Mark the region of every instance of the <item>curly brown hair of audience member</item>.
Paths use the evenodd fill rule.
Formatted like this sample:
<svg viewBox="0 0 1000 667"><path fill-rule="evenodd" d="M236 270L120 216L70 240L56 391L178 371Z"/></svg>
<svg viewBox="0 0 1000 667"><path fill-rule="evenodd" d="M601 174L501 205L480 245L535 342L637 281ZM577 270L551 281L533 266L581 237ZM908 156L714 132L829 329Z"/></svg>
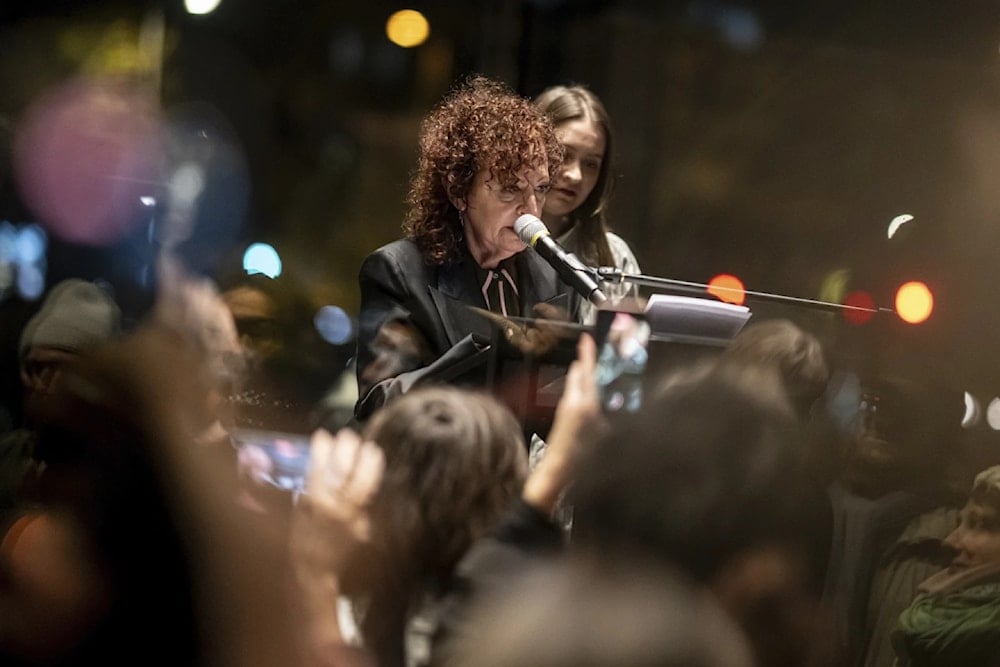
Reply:
<svg viewBox="0 0 1000 667"><path fill-rule="evenodd" d="M415 241L428 262L438 265L447 264L459 255L463 237L461 220L453 202L467 197L477 172L486 169L503 187L514 186L523 167L548 167L550 174L563 160L563 148L557 139L551 122L526 99L515 94L503 84L478 75L470 78L445 98L423 122L420 135L420 154L407 198L408 211L403 226L404 233Z"/></svg>
<svg viewBox="0 0 1000 667"><path fill-rule="evenodd" d="M455 566L473 542L494 530L511 503L520 495L527 472L527 456L522 429L511 411L489 395L450 387L427 387L407 394L375 414L364 432L364 439L378 443L385 455L385 469L381 487L370 507L372 540L352 557L343 576L344 593L368 599L361 626L366 645L374 649L382 664L394 664L406 619L418 608L423 595L447 583Z"/></svg>

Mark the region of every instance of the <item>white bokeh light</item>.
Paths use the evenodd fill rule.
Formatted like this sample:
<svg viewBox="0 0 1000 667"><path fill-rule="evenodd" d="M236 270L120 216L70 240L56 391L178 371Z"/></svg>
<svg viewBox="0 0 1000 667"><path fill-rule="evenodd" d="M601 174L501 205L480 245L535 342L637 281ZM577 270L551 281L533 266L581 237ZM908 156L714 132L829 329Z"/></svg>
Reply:
<svg viewBox="0 0 1000 667"><path fill-rule="evenodd" d="M185 8L188 13L195 15L204 15L212 12L218 7L222 0L185 0Z"/></svg>
<svg viewBox="0 0 1000 667"><path fill-rule="evenodd" d="M895 217L890 223L887 229L887 237L891 240L902 225L913 220L914 216L910 214L902 214Z"/></svg>
<svg viewBox="0 0 1000 667"><path fill-rule="evenodd" d="M994 397L989 404L986 413L986 420L988 425L994 430L1000 430L1000 398Z"/></svg>
<svg viewBox="0 0 1000 667"><path fill-rule="evenodd" d="M981 408L977 399L969 392L965 392L964 397L965 411L961 423L962 428L970 428L976 425L981 420Z"/></svg>

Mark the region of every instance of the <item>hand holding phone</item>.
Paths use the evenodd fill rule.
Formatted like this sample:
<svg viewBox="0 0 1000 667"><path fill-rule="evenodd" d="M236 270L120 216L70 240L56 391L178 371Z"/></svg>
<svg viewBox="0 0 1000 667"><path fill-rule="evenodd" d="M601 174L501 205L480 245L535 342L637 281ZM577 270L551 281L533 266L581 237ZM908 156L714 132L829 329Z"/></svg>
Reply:
<svg viewBox="0 0 1000 667"><path fill-rule="evenodd" d="M601 404L605 412L634 412L641 408L645 370L648 364L648 347L652 328L643 313L619 310L600 310L598 315L595 331L598 347L596 379Z"/></svg>
<svg viewBox="0 0 1000 667"><path fill-rule="evenodd" d="M311 449L304 494L300 498L294 510L290 540L293 561L300 583L307 586L340 572L359 546L369 541L371 536L370 505L381 486L385 465L383 452L374 442L366 441L351 429L343 429L334 434L320 428L311 435Z"/></svg>

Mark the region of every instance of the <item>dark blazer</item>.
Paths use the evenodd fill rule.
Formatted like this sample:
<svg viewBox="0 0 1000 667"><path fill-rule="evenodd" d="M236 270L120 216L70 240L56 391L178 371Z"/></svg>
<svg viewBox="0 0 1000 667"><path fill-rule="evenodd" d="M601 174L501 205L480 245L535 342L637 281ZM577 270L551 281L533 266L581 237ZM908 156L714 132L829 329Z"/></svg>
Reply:
<svg viewBox="0 0 1000 667"><path fill-rule="evenodd" d="M467 252L456 262L443 266L427 264L413 240L401 239L381 247L366 258L360 271L361 308L357 344L357 364L359 399L355 409L356 419L363 420L386 401L403 393L418 382L447 381L458 365L487 350L492 333L490 321L468 308L486 306L476 275L474 261ZM530 318L534 304L547 302L570 311L575 303L571 289L560 280L555 270L533 251L527 250L515 256L521 315ZM382 327L391 322L405 332L406 340L401 347L392 343L400 337L387 336Z"/></svg>

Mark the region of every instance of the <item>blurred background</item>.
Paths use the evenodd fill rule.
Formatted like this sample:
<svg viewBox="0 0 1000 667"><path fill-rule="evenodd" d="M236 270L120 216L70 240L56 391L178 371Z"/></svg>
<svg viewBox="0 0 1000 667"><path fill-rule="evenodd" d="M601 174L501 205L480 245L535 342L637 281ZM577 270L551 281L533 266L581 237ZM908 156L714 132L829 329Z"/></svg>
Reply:
<svg viewBox="0 0 1000 667"><path fill-rule="evenodd" d="M491 0L384 2L316 0L4 1L0 14L0 313L9 340L17 314L30 309L46 286L68 276L99 278L113 286L126 314L137 320L156 292L150 264L163 247L176 251L195 270L212 276L240 260L252 243L267 267L294 275L317 311L325 305L331 345L352 349L350 322L359 308L356 275L365 254L398 236L420 120L449 87L473 71L501 79L528 97L555 83L586 83L604 100L616 124L617 183L609 217L612 227L631 243L646 274L700 283L730 273L752 291L893 309L899 285L920 280L933 296L933 310L926 320L911 324L892 313L849 319L841 312L750 298L754 317L788 317L821 336L838 366L913 374L959 392L1000 429L1000 306L996 257L1000 239L1000 4L995 0L802 0Z"/></svg>

